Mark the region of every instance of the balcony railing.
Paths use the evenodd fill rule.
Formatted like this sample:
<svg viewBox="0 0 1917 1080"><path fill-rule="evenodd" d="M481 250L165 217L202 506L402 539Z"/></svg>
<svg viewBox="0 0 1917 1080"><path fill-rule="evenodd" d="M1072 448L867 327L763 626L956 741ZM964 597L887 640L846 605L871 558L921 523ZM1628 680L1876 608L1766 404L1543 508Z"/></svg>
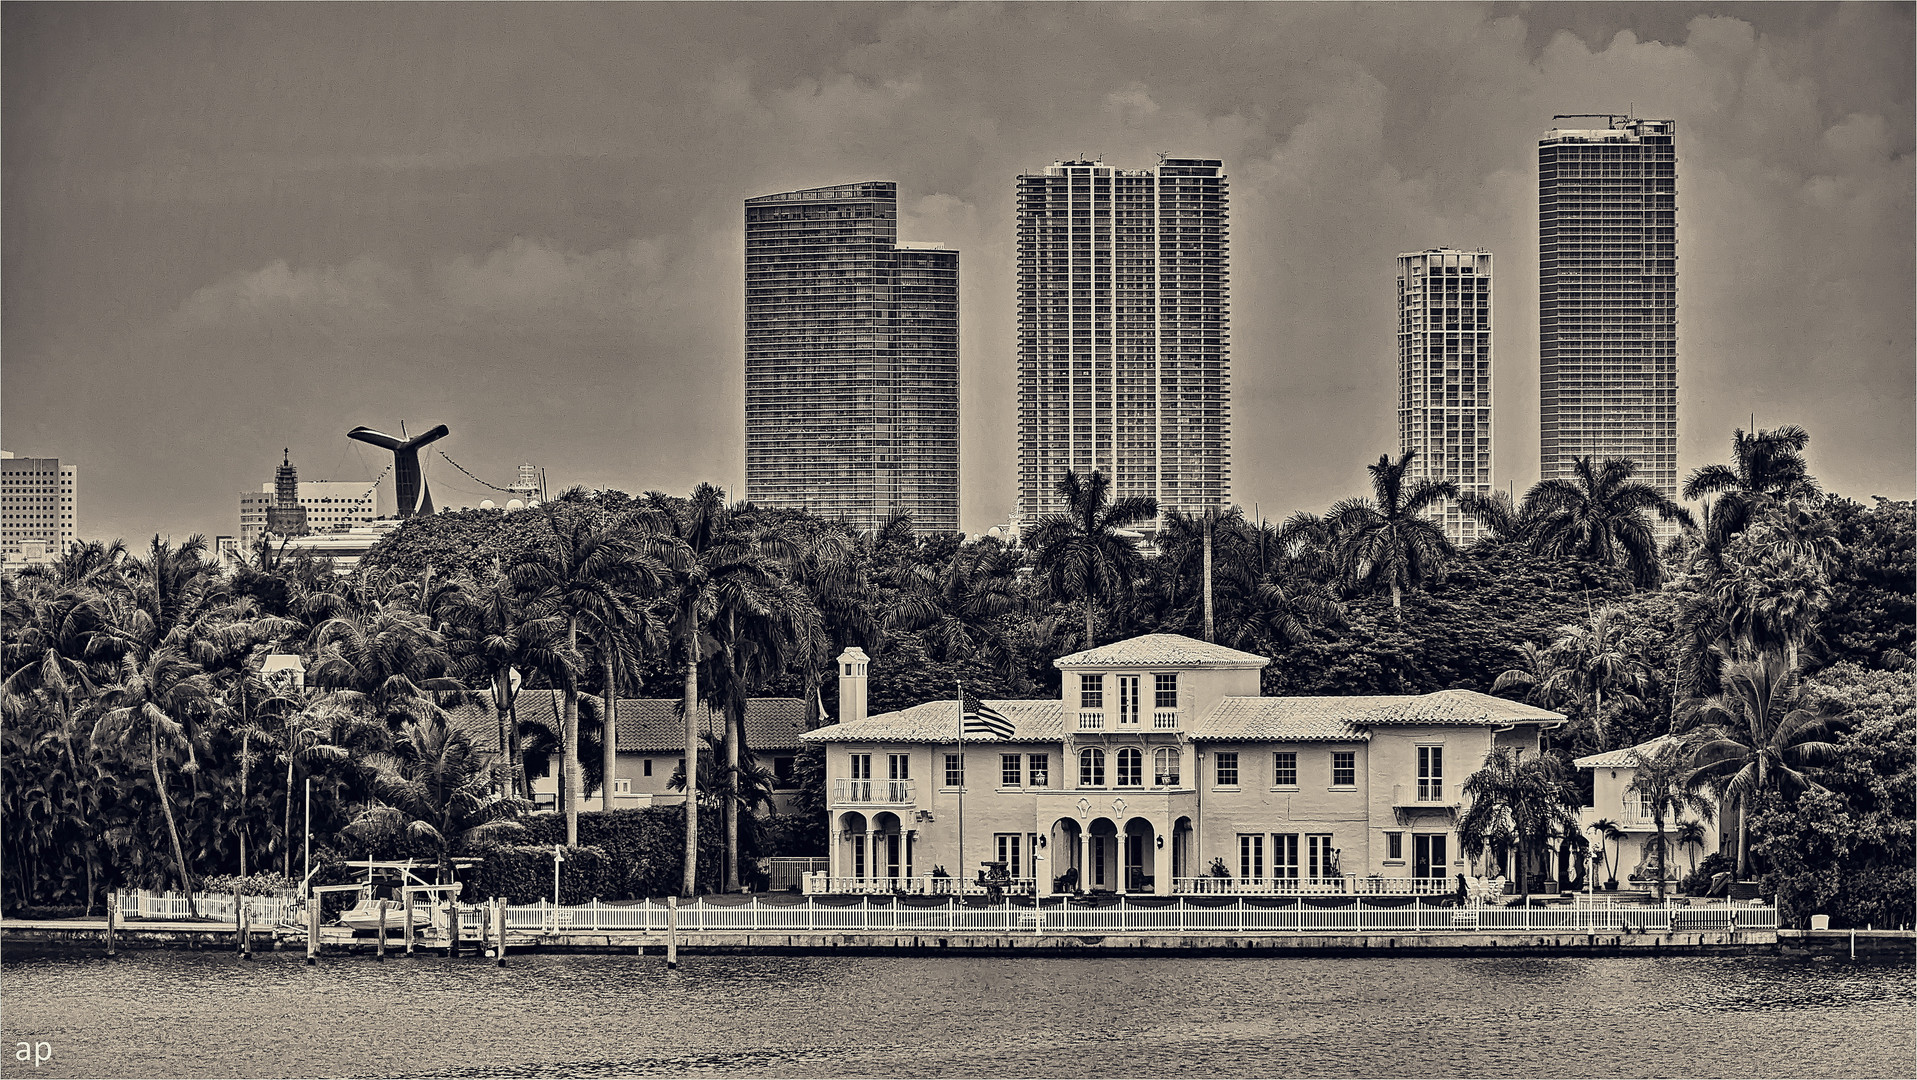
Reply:
<svg viewBox="0 0 1917 1080"><path fill-rule="evenodd" d="M1394 785L1393 805L1403 807L1452 807L1459 804L1456 798L1448 800L1444 797L1443 781L1420 780L1413 784L1402 784Z"/></svg>
<svg viewBox="0 0 1917 1080"><path fill-rule="evenodd" d="M1348 895L1355 891L1352 882L1355 875L1318 877L1260 877L1240 878L1200 877L1174 878L1173 892L1180 894L1219 895L1254 894L1275 895Z"/></svg>
<svg viewBox="0 0 1917 1080"><path fill-rule="evenodd" d="M915 802L915 782L910 780L865 780L835 779L833 797L835 803L852 804L904 805Z"/></svg>
<svg viewBox="0 0 1917 1080"><path fill-rule="evenodd" d="M1105 729L1105 713L1101 710L1081 710L1078 714L1078 730L1085 731L1096 731Z"/></svg>
<svg viewBox="0 0 1917 1080"><path fill-rule="evenodd" d="M1178 730L1180 726L1179 710L1175 709L1156 709L1153 713L1153 728L1159 730Z"/></svg>
<svg viewBox="0 0 1917 1080"><path fill-rule="evenodd" d="M948 877L914 876L832 877L825 873L806 874L803 884L805 893L927 895L931 896L986 895L986 887L976 882ZM1034 878L1015 878L1003 888L1006 895L1030 896L1035 893L1036 883Z"/></svg>

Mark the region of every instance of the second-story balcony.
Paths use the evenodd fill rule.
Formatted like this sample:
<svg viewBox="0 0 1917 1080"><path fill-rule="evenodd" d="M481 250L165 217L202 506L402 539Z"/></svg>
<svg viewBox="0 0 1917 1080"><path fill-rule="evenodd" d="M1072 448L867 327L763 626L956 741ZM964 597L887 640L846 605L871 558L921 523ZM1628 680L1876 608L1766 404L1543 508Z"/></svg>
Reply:
<svg viewBox="0 0 1917 1080"><path fill-rule="evenodd" d="M1399 784L1394 786L1393 806L1401 807L1455 808L1461 803L1455 791L1448 799L1443 781L1420 780L1412 784Z"/></svg>
<svg viewBox="0 0 1917 1080"><path fill-rule="evenodd" d="M1179 730L1181 726L1179 710L1173 708L1169 709L1154 709L1153 714L1153 729L1158 730Z"/></svg>
<svg viewBox="0 0 1917 1080"><path fill-rule="evenodd" d="M833 802L837 804L910 805L915 802L915 782L911 780L886 780L834 779Z"/></svg>
<svg viewBox="0 0 1917 1080"><path fill-rule="evenodd" d="M1106 729L1106 719L1103 710L1082 710L1077 713L1078 731L1100 731Z"/></svg>

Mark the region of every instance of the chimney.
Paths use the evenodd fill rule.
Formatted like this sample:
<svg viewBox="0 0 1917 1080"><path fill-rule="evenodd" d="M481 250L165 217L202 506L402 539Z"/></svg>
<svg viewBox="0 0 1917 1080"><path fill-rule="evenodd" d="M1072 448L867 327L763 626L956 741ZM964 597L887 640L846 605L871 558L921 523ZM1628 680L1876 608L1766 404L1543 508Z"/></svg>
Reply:
<svg viewBox="0 0 1917 1080"><path fill-rule="evenodd" d="M861 722L867 718L867 683L869 658L860 648L853 646L844 650L838 658L839 672L839 724Z"/></svg>

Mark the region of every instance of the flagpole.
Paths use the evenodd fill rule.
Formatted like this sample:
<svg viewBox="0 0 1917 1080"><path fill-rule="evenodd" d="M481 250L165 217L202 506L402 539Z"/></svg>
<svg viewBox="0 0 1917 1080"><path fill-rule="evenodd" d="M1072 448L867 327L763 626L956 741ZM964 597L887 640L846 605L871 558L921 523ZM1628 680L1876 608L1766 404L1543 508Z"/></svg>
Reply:
<svg viewBox="0 0 1917 1080"><path fill-rule="evenodd" d="M964 824L963 813L963 801L966 778L965 762L963 755L964 701L962 680L958 680L958 745L959 767L958 810L958 846L957 855L958 869L953 879L962 894L963 875L966 871L963 856Z"/></svg>

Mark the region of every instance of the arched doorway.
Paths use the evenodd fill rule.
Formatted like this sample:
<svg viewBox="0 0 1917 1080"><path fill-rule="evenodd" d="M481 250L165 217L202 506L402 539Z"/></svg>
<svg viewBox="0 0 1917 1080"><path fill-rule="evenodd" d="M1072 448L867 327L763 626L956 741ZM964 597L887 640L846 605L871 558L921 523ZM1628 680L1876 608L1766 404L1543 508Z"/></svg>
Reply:
<svg viewBox="0 0 1917 1080"><path fill-rule="evenodd" d="M1121 891L1132 893L1150 893L1155 891L1157 858L1157 832L1152 822L1142 817L1134 817L1127 822L1123 839L1123 875L1121 879Z"/></svg>
<svg viewBox="0 0 1917 1080"><path fill-rule="evenodd" d="M874 815L872 822L873 835L872 878L885 880L895 887L899 879L907 875L905 841L899 818L892 812L881 812Z"/></svg>
<svg viewBox="0 0 1917 1080"><path fill-rule="evenodd" d="M1187 816L1180 816L1173 824L1171 843L1171 873L1174 880L1189 878L1196 876L1192 866L1194 833L1192 819Z"/></svg>
<svg viewBox="0 0 1917 1080"><path fill-rule="evenodd" d="M1089 822L1086 840L1085 865L1081 870L1081 885L1087 891L1117 891L1120 880L1119 858L1121 854L1117 824L1108 818L1100 817Z"/></svg>
<svg viewBox="0 0 1917 1080"><path fill-rule="evenodd" d="M848 812L840 816L838 833L833 839L832 891L841 891L850 888L849 882L865 880L869 872L870 862L868 848L868 821L860 812Z"/></svg>
<svg viewBox="0 0 1917 1080"><path fill-rule="evenodd" d="M1083 868L1081 864L1081 844L1082 830L1079 822L1071 818L1058 818L1051 826L1045 838L1049 850L1050 880L1037 883L1041 891L1070 893L1085 888Z"/></svg>

